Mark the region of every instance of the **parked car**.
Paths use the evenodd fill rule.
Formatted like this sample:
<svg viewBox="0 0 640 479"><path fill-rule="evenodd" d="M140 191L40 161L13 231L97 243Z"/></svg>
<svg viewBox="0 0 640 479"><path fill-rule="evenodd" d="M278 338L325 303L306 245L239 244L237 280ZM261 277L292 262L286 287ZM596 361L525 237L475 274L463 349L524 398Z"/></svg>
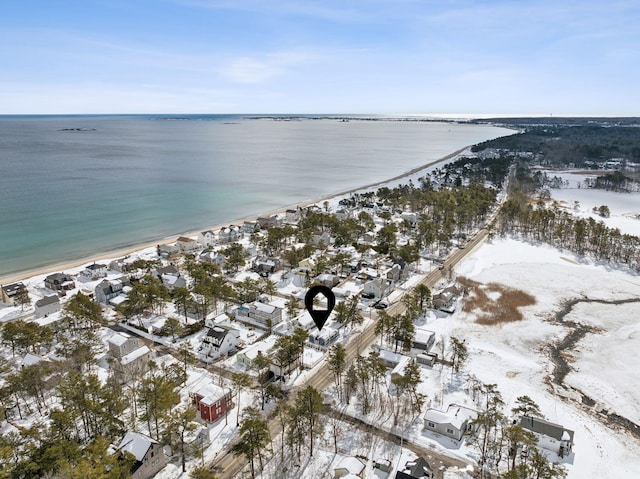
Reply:
<svg viewBox="0 0 640 479"><path fill-rule="evenodd" d="M363 293L361 294L361 298L366 299L373 299L375 297L374 293L368 292L370 293Z"/></svg>
<svg viewBox="0 0 640 479"><path fill-rule="evenodd" d="M385 302L379 301L375 303L374 306L375 309L384 309L388 307L388 304Z"/></svg>

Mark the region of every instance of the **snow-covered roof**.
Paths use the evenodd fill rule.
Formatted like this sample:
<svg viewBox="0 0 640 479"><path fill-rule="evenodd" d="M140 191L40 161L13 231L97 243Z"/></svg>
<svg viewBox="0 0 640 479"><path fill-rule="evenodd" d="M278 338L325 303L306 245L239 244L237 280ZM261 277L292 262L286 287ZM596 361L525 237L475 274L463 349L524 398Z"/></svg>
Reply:
<svg viewBox="0 0 640 479"><path fill-rule="evenodd" d="M470 419L474 419L478 416L473 410L460 406L454 404L450 404L446 412L435 409L428 409L425 414L424 418L435 423L444 424L450 424L459 430L463 430L463 424Z"/></svg>
<svg viewBox="0 0 640 479"><path fill-rule="evenodd" d="M145 355L150 353L150 349L145 345L136 349L129 354L125 355L121 358L121 364L128 364Z"/></svg>
<svg viewBox="0 0 640 479"><path fill-rule="evenodd" d="M142 461L152 444L157 444L157 442L149 437L140 433L129 431L125 436L118 446L118 450L129 452L135 456L138 461Z"/></svg>
<svg viewBox="0 0 640 479"><path fill-rule="evenodd" d="M254 308L258 311L269 314L273 314L277 307L269 304L262 303L257 301L253 303L252 303Z"/></svg>
<svg viewBox="0 0 640 479"><path fill-rule="evenodd" d="M349 475L353 474L357 477L363 470L365 466L360 460L355 457L351 456L346 456L341 459L336 466L335 469L343 469L349 472Z"/></svg>
<svg viewBox="0 0 640 479"><path fill-rule="evenodd" d="M117 346L120 346L124 344L127 340L132 339L130 335L126 333L122 333L118 332L119 333L116 333L108 339L108 342L113 344Z"/></svg>

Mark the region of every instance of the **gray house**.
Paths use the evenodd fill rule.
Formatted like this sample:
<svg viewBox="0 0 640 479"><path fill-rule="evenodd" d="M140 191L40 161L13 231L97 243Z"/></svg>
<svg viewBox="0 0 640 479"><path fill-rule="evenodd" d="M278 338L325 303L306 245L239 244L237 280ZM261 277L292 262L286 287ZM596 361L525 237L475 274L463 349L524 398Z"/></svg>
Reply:
<svg viewBox="0 0 640 479"><path fill-rule="evenodd" d="M47 296L35 302L35 318L41 318L46 317L56 312L60 311L60 304L59 297L55 295Z"/></svg>
<svg viewBox="0 0 640 479"><path fill-rule="evenodd" d="M136 460L131 470L131 477L134 479L149 479L155 476L166 464L166 458L161 444L146 435L137 432L129 431L122 440L117 448L117 451L128 452L135 456Z"/></svg>

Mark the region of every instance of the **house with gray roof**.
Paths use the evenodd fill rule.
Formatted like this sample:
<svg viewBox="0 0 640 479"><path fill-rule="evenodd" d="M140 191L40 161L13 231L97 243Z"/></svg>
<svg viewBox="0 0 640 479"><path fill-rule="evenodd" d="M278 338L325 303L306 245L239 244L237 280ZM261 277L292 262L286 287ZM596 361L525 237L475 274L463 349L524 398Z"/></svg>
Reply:
<svg viewBox="0 0 640 479"><path fill-rule="evenodd" d="M472 430L472 422L477 416L476 412L468 408L454 404L450 404L446 411L431 408L427 410L424 416L424 429L438 433L451 438L459 442L463 435Z"/></svg>
<svg viewBox="0 0 640 479"><path fill-rule="evenodd" d="M75 288L75 284L73 279L70 275L63 273L54 273L49 275L44 279L44 283L45 287L51 290L56 291L67 291L71 290Z"/></svg>
<svg viewBox="0 0 640 479"><path fill-rule="evenodd" d="M143 434L137 432L129 431L124 437L117 448L117 452L127 452L132 454L137 459L131 469L131 477L134 479L149 479L155 476L167 464L162 445L153 439Z"/></svg>
<svg viewBox="0 0 640 479"><path fill-rule="evenodd" d="M229 354L229 353L237 348L240 338L238 330L227 326L219 325L213 325L213 327L208 328L207 332L198 351L209 359L215 359Z"/></svg>
<svg viewBox="0 0 640 479"><path fill-rule="evenodd" d="M50 295L52 296L47 296L35 302L35 318L42 318L48 316L61 310L60 305L59 297L56 295Z"/></svg>
<svg viewBox="0 0 640 479"><path fill-rule="evenodd" d="M521 427L534 433L538 440L538 447L554 453L561 458L565 457L571 454L574 437L574 431L568 429L558 424L552 423L543 419L531 416L521 416L519 422Z"/></svg>

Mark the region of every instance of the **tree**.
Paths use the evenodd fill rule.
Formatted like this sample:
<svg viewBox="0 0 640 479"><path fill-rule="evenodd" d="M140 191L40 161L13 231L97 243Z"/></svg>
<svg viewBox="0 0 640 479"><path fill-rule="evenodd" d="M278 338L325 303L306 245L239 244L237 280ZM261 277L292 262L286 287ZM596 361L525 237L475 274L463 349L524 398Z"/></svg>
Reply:
<svg viewBox="0 0 640 479"><path fill-rule="evenodd" d="M251 379L247 374L243 373L233 372L231 378L236 388L237 404L238 411L237 414L237 420L236 427L238 427L241 413L240 402L240 398L243 391L251 386Z"/></svg>
<svg viewBox="0 0 640 479"><path fill-rule="evenodd" d="M66 303L63 309L65 316L74 330L92 328L96 326L103 326L105 323L100 305L87 296L79 292Z"/></svg>
<svg viewBox="0 0 640 479"><path fill-rule="evenodd" d="M195 468L190 472L189 477L191 479L215 479L218 477L215 473L211 471L207 467L201 466Z"/></svg>
<svg viewBox="0 0 640 479"><path fill-rule="evenodd" d="M354 325L363 323L364 319L358 309L360 295L358 294L346 298L335 306L335 319L336 321L345 325L352 329Z"/></svg>
<svg viewBox="0 0 640 479"><path fill-rule="evenodd" d="M346 368L346 351L344 347L340 342L330 348L327 358L328 368L333 373L339 401L342 399L342 376Z"/></svg>
<svg viewBox="0 0 640 479"><path fill-rule="evenodd" d="M541 418L544 418L537 403L527 395L516 397L516 406L512 410L513 414L517 416L533 416Z"/></svg>
<svg viewBox="0 0 640 479"><path fill-rule="evenodd" d="M256 371L258 378L258 386L260 390L261 404L261 410L265 410L264 409L266 398L266 390L265 386L267 385L268 377L267 373L271 364L271 360L268 355L263 354L259 354L252 360L251 368Z"/></svg>
<svg viewBox="0 0 640 479"><path fill-rule="evenodd" d="M228 271L233 271L237 272L239 268L245 265L245 261L248 254L244 249L242 245L238 243L233 243L221 251L221 252L225 257L226 260L225 265Z"/></svg>
<svg viewBox="0 0 640 479"><path fill-rule="evenodd" d="M16 290L14 298L15 303L21 306L21 311L24 311L25 307L26 306L31 304L31 300L27 289L24 285Z"/></svg>
<svg viewBox="0 0 640 479"><path fill-rule="evenodd" d="M324 427L323 423L319 420L321 412L323 408L322 396L315 388L309 386L298 393L295 400L294 409L292 420L299 421L303 431L308 436L309 442L309 447L310 455L313 456L314 446L314 439L322 433Z"/></svg>
<svg viewBox="0 0 640 479"><path fill-rule="evenodd" d="M286 310L288 318L291 319L295 318L298 314L300 308L299 307L298 300L292 295L291 294L286 304Z"/></svg>
<svg viewBox="0 0 640 479"><path fill-rule="evenodd" d="M172 340L175 342L177 336L181 334L183 330L183 328L178 319L174 317L169 317L165 322L162 329L164 331L168 334L172 336Z"/></svg>
<svg viewBox="0 0 640 479"><path fill-rule="evenodd" d="M191 298L191 294L187 288L181 287L175 287L170 295L172 295L174 304L177 310L179 310L184 317L185 327L188 323L188 319L187 315L189 303Z"/></svg>
<svg viewBox="0 0 640 479"><path fill-rule="evenodd" d="M167 426L165 433L165 443L170 444L172 449L178 449L180 452L182 471L186 472L186 459L188 451L188 447L185 436L196 429L198 425L195 421L196 417L196 410L192 407L186 406L176 408L168 415Z"/></svg>
<svg viewBox="0 0 640 479"><path fill-rule="evenodd" d="M231 448L235 454L244 454L249 461L251 468L252 479L256 477L255 459L257 455L261 471L263 467L263 460L264 450L271 441L267 421L261 417L260 412L256 409L252 407L248 407L244 410L242 423L239 431L240 441Z"/></svg>
<svg viewBox="0 0 640 479"><path fill-rule="evenodd" d="M452 358L452 367L453 371L458 372L468 357L468 351L465 342L465 340L461 340L456 337L452 336L450 342L451 340Z"/></svg>

